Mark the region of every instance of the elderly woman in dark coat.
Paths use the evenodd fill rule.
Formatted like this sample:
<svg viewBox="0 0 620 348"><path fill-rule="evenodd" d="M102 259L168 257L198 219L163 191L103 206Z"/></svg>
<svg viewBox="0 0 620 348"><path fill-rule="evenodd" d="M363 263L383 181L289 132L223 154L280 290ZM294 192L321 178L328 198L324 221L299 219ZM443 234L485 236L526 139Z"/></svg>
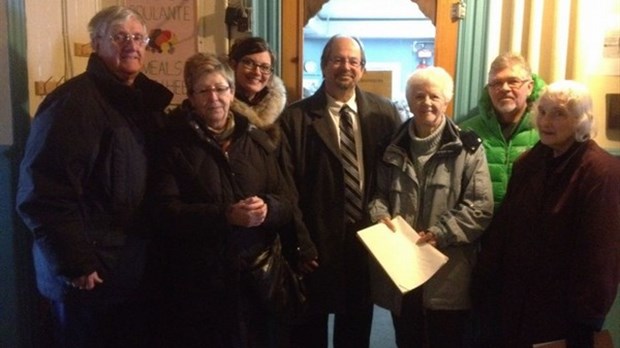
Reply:
<svg viewBox="0 0 620 348"><path fill-rule="evenodd" d="M615 297L620 276L620 162L598 146L591 138L594 134L591 96L584 86L573 81L561 81L549 85L534 108L536 125L540 134L540 142L516 162L504 202L488 230L489 240L483 249L474 273L473 294L481 304L498 293L501 299L502 321L501 341L494 346L508 347L530 347L536 343L566 339L568 347L592 347L593 332L600 330Z"/></svg>
<svg viewBox="0 0 620 348"><path fill-rule="evenodd" d="M184 72L189 98L171 114L169 150L165 153L157 188L158 214L169 230L168 238L170 254L173 311L174 335L175 343L183 346L238 347L267 347L271 345L270 337L275 335L272 323L275 319L271 313L261 306L253 287L248 267L258 254L271 246L279 230L293 219L293 208L284 178L278 166L276 148L266 133L230 109L235 93L234 75L227 63L212 55L199 53L187 59Z"/></svg>

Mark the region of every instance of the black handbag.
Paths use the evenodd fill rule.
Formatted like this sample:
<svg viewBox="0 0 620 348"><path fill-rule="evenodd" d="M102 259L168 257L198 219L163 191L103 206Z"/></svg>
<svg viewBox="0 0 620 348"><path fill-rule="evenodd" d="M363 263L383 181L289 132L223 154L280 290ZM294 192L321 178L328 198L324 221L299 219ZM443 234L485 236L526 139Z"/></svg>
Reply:
<svg viewBox="0 0 620 348"><path fill-rule="evenodd" d="M250 269L253 278L256 291L264 307L268 310L281 315L294 317L302 312L306 301L306 294L303 282L303 278L292 269L287 260L282 253L282 245L279 235L276 235L271 247L260 253L252 263Z"/></svg>

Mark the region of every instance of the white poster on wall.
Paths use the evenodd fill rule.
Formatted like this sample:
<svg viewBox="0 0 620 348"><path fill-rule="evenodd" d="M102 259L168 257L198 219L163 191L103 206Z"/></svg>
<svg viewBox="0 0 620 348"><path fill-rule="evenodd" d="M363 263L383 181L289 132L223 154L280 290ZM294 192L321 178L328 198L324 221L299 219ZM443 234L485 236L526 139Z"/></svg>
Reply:
<svg viewBox="0 0 620 348"><path fill-rule="evenodd" d="M607 14L604 19L605 27L605 31L602 50L602 58L598 73L602 75L620 76L620 8L615 11Z"/></svg>
<svg viewBox="0 0 620 348"><path fill-rule="evenodd" d="M180 104L186 96L186 90L183 78L183 67L186 59L197 51L197 17L196 2L192 0L125 0L125 5L139 12L146 19L150 40L147 48L146 58L143 72L151 78L160 82L174 93L173 104Z"/></svg>

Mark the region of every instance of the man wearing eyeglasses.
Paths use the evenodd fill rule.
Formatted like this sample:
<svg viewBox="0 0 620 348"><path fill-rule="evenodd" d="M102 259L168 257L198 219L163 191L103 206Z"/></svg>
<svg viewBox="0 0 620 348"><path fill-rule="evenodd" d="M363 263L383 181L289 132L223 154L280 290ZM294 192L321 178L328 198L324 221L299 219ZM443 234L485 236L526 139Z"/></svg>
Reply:
<svg viewBox="0 0 620 348"><path fill-rule="evenodd" d="M532 147L539 139L538 132L534 129L531 117L531 106L538 98L545 84L541 78L532 73L528 62L519 54L508 52L497 56L492 63L488 75L488 83L483 89L477 108L472 111L473 116L460 122L459 126L464 130L473 130L482 139L486 154L493 187L495 212L500 205L505 195L507 187L512 171L512 164L522 153ZM493 308L482 308L474 307L473 311L471 341L472 347L493 347L493 336L499 332L494 326L497 321L497 314ZM481 240L484 246L485 236Z"/></svg>
<svg viewBox="0 0 620 348"><path fill-rule="evenodd" d="M154 151L152 146L160 117L172 98L172 93L163 86L141 73L148 36L144 20L137 12L125 7L115 6L100 10L88 23L93 53L89 58L86 72L69 80L46 97L35 115L21 166L17 197L17 211L34 236L33 255L39 291L48 298L55 326L55 347L147 347L147 305L144 300L146 296L138 291L146 263L146 234L149 229L143 211L150 156Z"/></svg>
<svg viewBox="0 0 620 348"><path fill-rule="evenodd" d="M530 114L530 107L537 98L545 84L541 78L532 73L528 62L519 54L509 52L500 55L492 62L488 76L488 84L484 87L477 107L474 111L474 116L458 123L463 130L473 130L482 140L485 148L493 185L495 209L500 205L505 193L512 169L512 163L521 153L530 148L539 140L538 133L533 127Z"/></svg>
<svg viewBox="0 0 620 348"><path fill-rule="evenodd" d="M321 57L321 66L324 82L314 94L285 108L280 120L286 140L284 145L286 157L290 158L287 164L296 186L305 225L298 231L299 261L308 291L308 307L304 316L294 324L292 335L293 347L308 347L319 348L328 346L328 313L335 313L333 341L336 348L349 347L368 348L373 306L369 297L368 254L356 236L357 231L371 224L367 208L380 143L393 133L400 123L399 113L392 103L386 99L359 89L358 83L365 71L366 58L360 41L355 38L337 35L327 41Z"/></svg>

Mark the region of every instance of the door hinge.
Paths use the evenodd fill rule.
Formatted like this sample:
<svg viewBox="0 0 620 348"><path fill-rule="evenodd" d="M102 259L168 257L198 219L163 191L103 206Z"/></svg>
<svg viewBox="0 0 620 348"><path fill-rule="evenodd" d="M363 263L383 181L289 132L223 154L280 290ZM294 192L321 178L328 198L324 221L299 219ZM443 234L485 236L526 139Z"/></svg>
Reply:
<svg viewBox="0 0 620 348"><path fill-rule="evenodd" d="M458 1L460 2L453 3L451 6L451 18L453 22L464 19L466 14L466 5L465 1Z"/></svg>

